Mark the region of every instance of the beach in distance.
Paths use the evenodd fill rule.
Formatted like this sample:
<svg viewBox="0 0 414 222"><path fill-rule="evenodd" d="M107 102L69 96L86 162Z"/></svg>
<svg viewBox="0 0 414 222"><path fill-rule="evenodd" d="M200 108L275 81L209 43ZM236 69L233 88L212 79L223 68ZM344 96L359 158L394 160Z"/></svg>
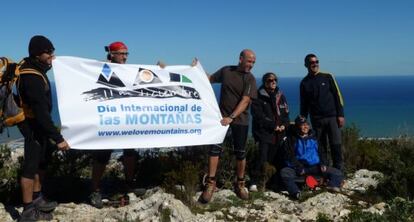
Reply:
<svg viewBox="0 0 414 222"><path fill-rule="evenodd" d="M405 135L410 136L414 136L414 103L412 98L414 94L414 75L400 76L362 76L341 76L335 77L338 83L342 94L344 98L345 107L345 113L347 126L354 124L359 128L362 137L377 138L390 138ZM279 76L279 83L280 87L288 99L291 121L299 114L299 85L302 77L287 77ZM0 142L5 142L22 137L15 126L1 134L0 138ZM214 84L213 89L218 99L220 94L220 84ZM54 105L53 116L54 120L59 121L59 117L57 109L57 105ZM57 103L54 86L54 82L52 81L53 95L54 103ZM261 84L261 78L256 74L258 88Z"/></svg>

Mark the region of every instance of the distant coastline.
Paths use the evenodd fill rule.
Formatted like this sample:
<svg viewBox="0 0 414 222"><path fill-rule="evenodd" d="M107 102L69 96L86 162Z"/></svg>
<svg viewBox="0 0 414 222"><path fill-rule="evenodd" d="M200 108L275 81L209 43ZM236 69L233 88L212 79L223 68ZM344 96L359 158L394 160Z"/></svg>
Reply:
<svg viewBox="0 0 414 222"><path fill-rule="evenodd" d="M414 94L414 75L384 76L356 75L354 76L337 76L336 78L344 97L345 105L345 112L347 127L354 123L360 131L362 138L397 138L401 136L414 136L414 119L412 116L414 112L414 104L411 99ZM290 108L290 118L293 120L298 113L299 107L299 84L302 77L286 77L282 75L279 79L281 89L287 97ZM0 135L0 143L11 141L21 137L17 127L9 128L9 138L6 130ZM55 105L52 114L54 120L59 123L59 117L57 109ZM220 84L214 84L213 88L218 99L220 92ZM256 78L257 86L261 86L261 78ZM54 104L57 103L56 94L53 93ZM52 83L52 90L55 86L53 80Z"/></svg>

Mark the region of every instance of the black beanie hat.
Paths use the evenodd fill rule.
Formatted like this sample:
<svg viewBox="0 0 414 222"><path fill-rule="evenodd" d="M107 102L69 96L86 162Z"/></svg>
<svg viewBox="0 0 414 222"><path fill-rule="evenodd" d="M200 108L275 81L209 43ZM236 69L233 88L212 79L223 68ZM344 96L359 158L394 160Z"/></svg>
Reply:
<svg viewBox="0 0 414 222"><path fill-rule="evenodd" d="M28 49L29 49L29 53L30 57L33 57L38 56L45 52L49 53L54 51L55 49L52 43L49 39L45 37L40 35L36 35L31 38Z"/></svg>

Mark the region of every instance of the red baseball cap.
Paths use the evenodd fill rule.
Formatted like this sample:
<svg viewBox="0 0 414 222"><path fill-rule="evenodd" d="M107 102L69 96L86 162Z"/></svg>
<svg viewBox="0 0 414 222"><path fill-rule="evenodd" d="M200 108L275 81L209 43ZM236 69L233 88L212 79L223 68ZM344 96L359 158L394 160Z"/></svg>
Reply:
<svg viewBox="0 0 414 222"><path fill-rule="evenodd" d="M110 51L118 51L122 49L124 49L128 50L127 46L122 42L118 41L119 42L114 42L110 44L108 48L109 48Z"/></svg>

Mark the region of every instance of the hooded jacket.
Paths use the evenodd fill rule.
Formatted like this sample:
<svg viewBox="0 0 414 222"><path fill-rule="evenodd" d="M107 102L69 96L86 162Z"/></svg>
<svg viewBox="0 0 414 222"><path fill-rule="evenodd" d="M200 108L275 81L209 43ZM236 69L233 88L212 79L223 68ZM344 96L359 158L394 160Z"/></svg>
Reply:
<svg viewBox="0 0 414 222"><path fill-rule="evenodd" d="M326 161L322 152L318 145L317 139L314 135L314 131L310 130L307 136L301 137L298 133L296 126L292 125L291 130L290 128L289 136L284 139L285 161L288 166L295 169L297 172L301 172L305 168L316 165L322 165L327 166Z"/></svg>
<svg viewBox="0 0 414 222"><path fill-rule="evenodd" d="M286 130L289 124L289 111L288 104L286 98L281 90L277 87L274 93L268 93L262 85L258 90L258 98L253 100L251 109L253 118L253 122L252 131L254 137L256 141L266 142L269 143L273 143L275 136L278 136L274 129L278 126L284 125ZM283 135L285 133L280 133Z"/></svg>

